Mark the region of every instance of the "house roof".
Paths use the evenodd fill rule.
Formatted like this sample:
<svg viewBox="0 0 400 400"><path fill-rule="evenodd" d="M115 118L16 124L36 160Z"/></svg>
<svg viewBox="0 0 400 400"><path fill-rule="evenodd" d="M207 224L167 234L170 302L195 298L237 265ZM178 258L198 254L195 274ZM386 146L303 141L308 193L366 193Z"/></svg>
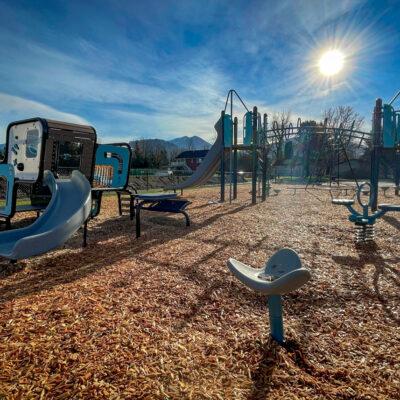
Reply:
<svg viewBox="0 0 400 400"><path fill-rule="evenodd" d="M176 158L178 159L185 158L183 159L190 158L203 158L207 155L208 151L209 150L196 150L192 151L184 151L179 154Z"/></svg>

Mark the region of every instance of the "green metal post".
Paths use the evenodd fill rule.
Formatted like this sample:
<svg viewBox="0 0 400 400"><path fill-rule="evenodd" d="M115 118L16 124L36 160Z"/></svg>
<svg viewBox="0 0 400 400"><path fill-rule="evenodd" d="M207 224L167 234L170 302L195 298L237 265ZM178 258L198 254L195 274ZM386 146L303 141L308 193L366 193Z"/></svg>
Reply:
<svg viewBox="0 0 400 400"><path fill-rule="evenodd" d="M252 204L256 204L257 200L257 170L258 158L257 149L258 143L257 118L258 114L257 107L255 106L253 107L252 124Z"/></svg>
<svg viewBox="0 0 400 400"><path fill-rule="evenodd" d="M378 192L379 176L380 158L382 143L382 99L377 98L373 118L373 148L371 154L371 175L370 179L371 183L371 191L370 195L371 201L371 210L376 212L378 203Z"/></svg>
<svg viewBox="0 0 400 400"><path fill-rule="evenodd" d="M225 111L221 111L221 126L222 134L221 149L221 153L220 174L220 201L221 203L225 202L225 140L224 136L225 134L224 129L225 115Z"/></svg>
<svg viewBox="0 0 400 400"><path fill-rule="evenodd" d="M237 172L238 166L238 157L237 148L238 128L238 121L237 117L234 118L233 127L234 139L233 141L234 145L233 156L233 177L232 175L233 183L233 199L237 199L237 176L238 170Z"/></svg>
<svg viewBox="0 0 400 400"><path fill-rule="evenodd" d="M394 162L395 164L394 168L395 184L395 195L398 196L399 196L400 176L400 149L396 148L395 150L395 154L394 158L395 158Z"/></svg>
<svg viewBox="0 0 400 400"><path fill-rule="evenodd" d="M266 145L266 136L265 138L267 127L267 114L264 114L263 119L263 128L262 149L262 201L265 201L268 194L267 191L267 167L268 161Z"/></svg>

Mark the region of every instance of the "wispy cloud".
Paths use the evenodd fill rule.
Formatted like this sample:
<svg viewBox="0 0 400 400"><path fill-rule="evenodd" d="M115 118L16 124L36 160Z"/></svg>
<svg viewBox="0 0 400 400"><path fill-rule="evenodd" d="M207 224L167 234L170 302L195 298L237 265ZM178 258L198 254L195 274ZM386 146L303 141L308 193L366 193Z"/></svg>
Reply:
<svg viewBox="0 0 400 400"><path fill-rule="evenodd" d="M103 139L119 140L134 137L172 137L183 134L197 134L212 141L214 122L224 104L226 92L234 86L250 106L258 105L261 111L271 113L291 108L293 115L318 118L324 107L345 104L352 105L365 116L369 115L374 97L394 91L384 77L394 79L400 66L397 26L398 11L387 12L391 4L376 5L362 0L282 1L278 2L266 1L175 1L117 2L101 1L97 3L72 1L67 4L51 2L39 9L32 4L5 3L0 0L0 90L7 99L1 100L0 124L4 127L9 121L39 113L72 121L91 121ZM315 67L315 55L327 46L341 46L348 54L347 74L332 82L323 82Z"/></svg>
<svg viewBox="0 0 400 400"><path fill-rule="evenodd" d="M34 117L40 117L71 122L81 124L89 124L89 122L84 118L78 115L73 114L60 111L45 104L15 96L10 95L0 92L0 121L2 122L0 126L1 131L0 142L4 141L5 137L5 131L8 123L17 120L26 119Z"/></svg>

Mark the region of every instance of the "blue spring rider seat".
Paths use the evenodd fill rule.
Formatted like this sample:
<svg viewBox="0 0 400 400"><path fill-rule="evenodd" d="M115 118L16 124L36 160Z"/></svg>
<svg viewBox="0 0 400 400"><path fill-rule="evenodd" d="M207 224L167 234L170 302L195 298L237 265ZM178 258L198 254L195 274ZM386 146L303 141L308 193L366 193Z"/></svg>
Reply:
<svg viewBox="0 0 400 400"><path fill-rule="evenodd" d="M361 213L354 209L355 199L333 199L331 203L338 205L344 205L350 212L349 221L354 223L356 231L355 234L355 239L356 243L361 243L373 241L375 237L375 230L374 225L377 219L378 219L388 212L393 212L400 211L400 205L380 204L378 206L378 210L370 214L371 200L372 198L370 194L368 203L362 203L361 195L369 192L371 195L371 186L368 182L364 182L359 187L356 194L356 198L358 203L361 208Z"/></svg>
<svg viewBox="0 0 400 400"><path fill-rule="evenodd" d="M228 266L232 273L243 283L249 288L264 294L267 296L271 334L272 338L282 345L284 342L284 335L282 309L282 295L293 291L299 288L309 281L311 277L310 271L303 267L300 259L297 253L293 250L288 248L284 248L275 253L267 262L262 269L253 268L231 258L228 261Z"/></svg>

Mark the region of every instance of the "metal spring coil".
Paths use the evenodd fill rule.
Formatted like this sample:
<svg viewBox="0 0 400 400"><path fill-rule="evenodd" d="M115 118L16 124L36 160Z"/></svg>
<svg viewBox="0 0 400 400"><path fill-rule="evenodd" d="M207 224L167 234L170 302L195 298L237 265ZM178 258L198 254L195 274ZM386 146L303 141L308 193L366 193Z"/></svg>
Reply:
<svg viewBox="0 0 400 400"><path fill-rule="evenodd" d="M375 238L375 230L374 225L370 225L366 224L368 225L355 225L355 239L356 243L363 243L373 241Z"/></svg>

